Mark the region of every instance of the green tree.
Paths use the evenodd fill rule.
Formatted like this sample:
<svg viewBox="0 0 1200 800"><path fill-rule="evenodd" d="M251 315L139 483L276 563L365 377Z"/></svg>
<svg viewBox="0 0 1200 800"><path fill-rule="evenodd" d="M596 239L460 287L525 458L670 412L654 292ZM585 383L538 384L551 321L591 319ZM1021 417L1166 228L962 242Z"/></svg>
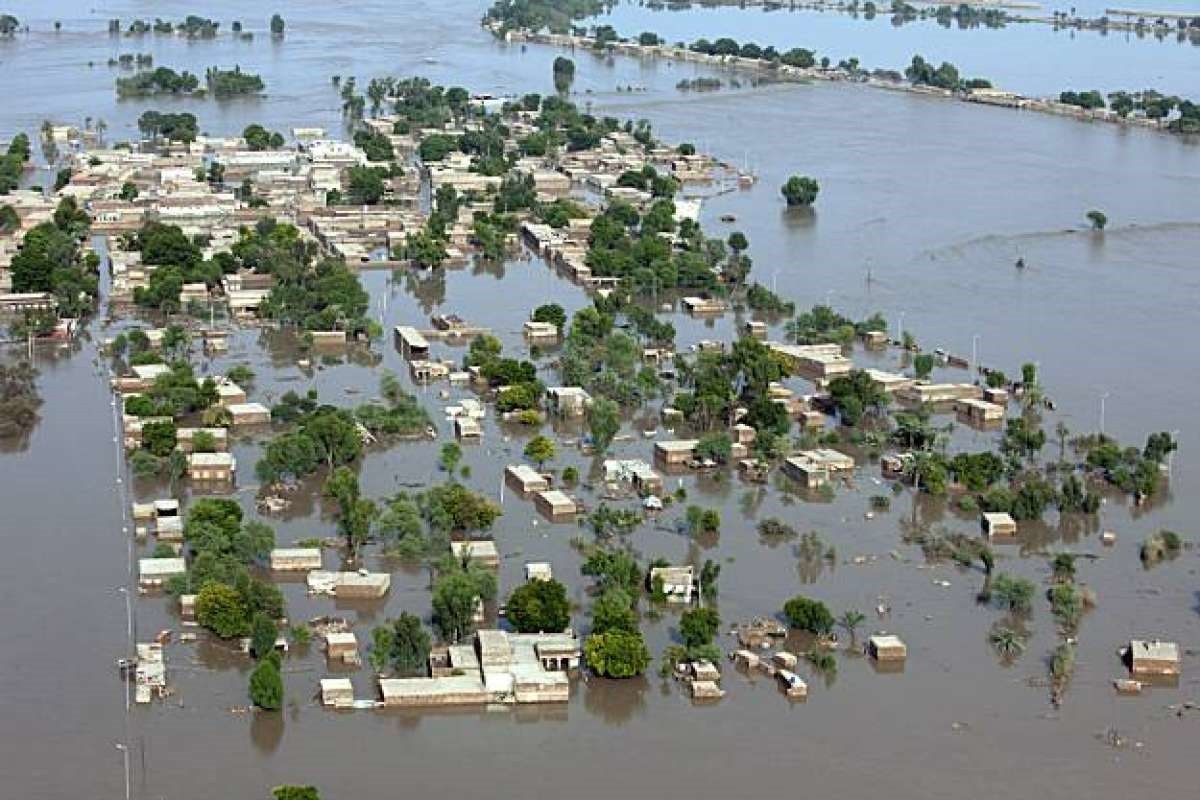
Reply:
<svg viewBox="0 0 1200 800"><path fill-rule="evenodd" d="M605 452L620 429L620 410L616 402L602 397L596 397L586 410L586 421L596 452L601 454Z"/></svg>
<svg viewBox="0 0 1200 800"><path fill-rule="evenodd" d="M212 582L203 586L197 595L195 607L197 621L220 637L228 639L247 635L250 631L250 615L242 596L232 587L223 583Z"/></svg>
<svg viewBox="0 0 1200 800"><path fill-rule="evenodd" d="M637 632L637 616L633 606L633 600L630 594L621 588L613 587L602 592L592 607L592 634L603 633L611 631Z"/></svg>
<svg viewBox="0 0 1200 800"><path fill-rule="evenodd" d="M524 449L524 454L525 458L537 464L539 469L543 468L545 462L554 458L556 454L556 446L554 441L542 435L537 435L528 442Z"/></svg>
<svg viewBox="0 0 1200 800"><path fill-rule="evenodd" d="M273 711L281 709L283 704L284 688L277 654L273 653L262 659L251 674L249 682L249 694L254 705L264 710Z"/></svg>
<svg viewBox="0 0 1200 800"><path fill-rule="evenodd" d="M992 597L1001 605L1007 607L1009 611L1018 614L1028 614L1032 607L1032 602L1036 589L1033 583L1026 578L1014 577L1006 573L997 573L992 581L991 590Z"/></svg>
<svg viewBox="0 0 1200 800"><path fill-rule="evenodd" d="M1085 216L1091 225L1093 230L1100 231L1104 230L1107 224L1107 216L1101 211L1093 209L1088 211Z"/></svg>
<svg viewBox="0 0 1200 800"><path fill-rule="evenodd" d="M433 588L433 621L444 638L455 643L472 630L474 617L478 603L494 599L497 586L495 574L472 566L464 567L460 564L454 564L450 570L440 575Z"/></svg>
<svg viewBox="0 0 1200 800"><path fill-rule="evenodd" d="M801 630L820 635L828 634L834 626L834 617L823 602L807 598L803 596L795 596L785 603L783 611L791 626Z"/></svg>
<svg viewBox="0 0 1200 800"><path fill-rule="evenodd" d="M512 592L507 603L506 617L521 633L552 632L561 632L570 625L570 605L564 585L559 580L531 580Z"/></svg>
<svg viewBox="0 0 1200 800"><path fill-rule="evenodd" d="M679 630L685 645L690 650L711 644L720 626L720 618L716 611L710 608L699 608L686 611L681 616Z"/></svg>
<svg viewBox="0 0 1200 800"><path fill-rule="evenodd" d="M272 15L270 22L270 30L273 36L278 37L284 36L286 24L284 19L280 14L276 13Z"/></svg>
<svg viewBox="0 0 1200 800"><path fill-rule="evenodd" d="M865 621L865 615L855 609L844 611L837 623L846 630L850 637L852 642L856 641L857 630Z"/></svg>
<svg viewBox="0 0 1200 800"><path fill-rule="evenodd" d="M272 788L273 800L321 800L318 790L313 786L282 785Z"/></svg>
<svg viewBox="0 0 1200 800"><path fill-rule="evenodd" d="M650 663L650 654L640 631L631 632L619 630L611 630L607 632L589 636L585 644L584 653L587 663L594 673L602 677L618 679L632 678L643 674Z"/></svg>
<svg viewBox="0 0 1200 800"><path fill-rule="evenodd" d="M371 663L377 671L390 670L395 676L426 675L431 646L430 637L419 617L403 611L392 623L376 627L372 633L374 646L371 653Z"/></svg>
<svg viewBox="0 0 1200 800"><path fill-rule="evenodd" d="M812 205L815 201L819 192L819 186L816 180L811 177L792 175L781 188L781 193L785 198L789 207L807 207Z"/></svg>
<svg viewBox="0 0 1200 800"><path fill-rule="evenodd" d="M340 528L352 558L356 556L359 550L368 540L372 521L375 515L375 507L372 502L361 497L357 476L350 468L344 466L337 468L325 483L324 492L335 500L338 506L338 519Z"/></svg>
<svg viewBox="0 0 1200 800"><path fill-rule="evenodd" d="M561 334L566 324L566 313L561 305L555 303L553 304L544 304L537 307L532 314L531 319L536 322L553 323Z"/></svg>
<svg viewBox="0 0 1200 800"><path fill-rule="evenodd" d="M274 650L276 640L278 636L278 630L275 622L267 615L260 611L253 615L251 623L251 651L255 658L261 659Z"/></svg>
<svg viewBox="0 0 1200 800"><path fill-rule="evenodd" d="M142 432L142 444L148 452L160 458L167 457L175 449L177 442L177 433L175 424L170 421L155 421L144 424Z"/></svg>
<svg viewBox="0 0 1200 800"><path fill-rule="evenodd" d="M455 442L450 442L443 445L440 451L439 458L439 465L453 478L462 459L463 453L460 445Z"/></svg>

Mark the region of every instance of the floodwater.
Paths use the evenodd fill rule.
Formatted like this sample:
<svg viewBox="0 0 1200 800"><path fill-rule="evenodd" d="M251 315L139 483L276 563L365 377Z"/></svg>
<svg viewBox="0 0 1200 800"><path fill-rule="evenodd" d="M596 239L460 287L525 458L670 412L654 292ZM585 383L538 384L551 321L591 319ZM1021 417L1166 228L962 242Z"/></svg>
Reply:
<svg viewBox="0 0 1200 800"><path fill-rule="evenodd" d="M1196 697L1198 659L1185 655L1183 682L1136 698L1117 698L1109 682L1124 673L1114 651L1131 636L1163 636L1195 650L1200 627L1196 551L1147 571L1137 561L1140 540L1163 527L1195 540L1200 484L1192 393L1200 362L1192 333L1200 324L1198 152L1173 137L851 87L790 86L685 96L674 91L680 68L577 55L577 87L602 112L650 119L666 140L689 140L760 175L757 186L707 201L703 217L710 234L746 231L757 277L804 306L827 301L853 317L878 309L928 346L968 354L976 335L981 362L1015 372L1022 361L1036 360L1061 417L1075 431L1097 430L1103 394L1106 431L1139 446L1150 430L1178 430L1181 443L1167 497L1139 510L1111 496L1094 531L1055 520L1001 551L1000 569L1045 582L1049 571L1038 545L1099 555L1079 563L1080 580L1098 592L1099 606L1082 621L1076 671L1061 709L1051 708L1043 678L1055 635L1048 605L1038 596L1027 652L1011 668L998 663L985 638L1001 612L974 603L983 576L947 565L930 568L902 536L915 525L974 533L976 521L903 492L885 514L864 518L878 472L869 464L831 502L743 485L734 478L683 478L691 500L721 508L723 529L716 541L695 542L674 532L675 510L630 537L644 558L721 562L719 611L727 622L774 611L796 592L869 613L865 631L887 628L910 645L905 672L878 675L867 661L842 654L833 682L811 674L809 701L791 706L768 682L727 669L721 703L697 708L655 673L638 682L578 681L566 708L442 713L327 712L310 697L326 669L317 646L286 660L287 708L279 715L243 713L248 662L213 645L172 645L167 652L173 699L129 712L112 661L126 654L125 585L129 554L111 406L94 343L117 328L100 319L75 354L39 354L44 417L23 450L0 455L1 558L0 771L13 795L32 799L124 795L122 741L130 741L131 795L140 798L265 797L278 782L315 783L329 799L443 792L464 798L561 795L737 797L827 787L846 797L960 798L966 784L978 798L1189 795L1200 719L1167 708ZM341 7L283 4L290 31L284 43L108 42L104 19L203 13L263 29L230 4L121 3L85 13L49 3L38 14L64 20L64 45L42 38L0 44L6 75L29 89L22 103L0 114L0 132L37 128L43 118L104 117L119 137L150 103L116 103L105 61L111 52L152 48L158 63L195 69L236 60L267 78L269 98L245 103L185 102L213 133L237 133L245 124L338 126L338 104L327 75L416 74L490 91L548 90L554 49L499 46L475 27L483 3L401 3ZM489 270L455 269L435 278L363 273L384 328L444 310L495 330L511 352L521 352L520 325L533 305L553 301L575 311L587 298L535 258ZM306 373L277 339L246 329L207 372L247 361L257 370L256 400L312 386L329 402L356 404L375 394L381 368L407 374L389 339L376 347L380 358L331 357ZM590 535L571 525L547 525L510 493L494 532L502 555L501 594L520 583L524 560L550 560L585 614L587 598L570 538ZM445 479L433 464L447 433L436 388L416 388L438 421L441 440L370 452L361 469L364 494L379 499L409 486ZM393 591L382 604L341 606L285 584L292 619L335 613L351 617L364 644L373 625L403 609L429 616L428 574L394 567ZM472 486L498 497L502 466L518 460L527 433L489 420L483 444L464 448ZM790 546L760 543L753 522L772 514L821 535L839 554L833 565L801 564ZM319 501L272 520L281 543L334 533ZM787 213L776 189L793 171L815 175L823 188L813 213ZM139 638L179 624L167 599L142 597L133 604ZM710 324L673 314L681 345L733 335L734 314ZM253 514L253 466L261 436L235 444L242 472L238 497ZM642 621L653 654L670 642L678 617ZM982 449L994 435L958 426L952 447ZM1111 225L1102 236L1082 230L1087 208L1105 209ZM615 456L646 457L649 444L639 438L616 444ZM555 466L594 467L564 444ZM855 353L861 363L897 366L897 355ZM359 697L371 696L368 673L353 675ZM1102 549L1096 532L1116 530L1118 545ZM870 613L882 596L893 608L885 621ZM1113 730L1129 743L1121 749L1106 743ZM628 84L649 88L633 95L613 91Z"/></svg>
<svg viewBox="0 0 1200 800"><path fill-rule="evenodd" d="M877 3L881 11L873 18L829 11L724 7L703 9L698 4L685 11L656 10L634 3L623 3L592 22L612 25L621 36L630 37L649 30L672 42L727 36L783 50L803 46L834 62L857 56L864 68L904 70L916 53L935 63L947 61L957 65L963 77L983 77L1002 88L1034 96L1055 96L1064 90L1137 91L1148 88L1193 97L1200 82L1200 48L1190 39L1178 40L1174 29L1160 40L1149 33L1060 29L1041 23L1010 23L1002 28L960 29L955 21L945 28L931 18L894 25L888 3ZM1070 4L1081 17L1099 18L1114 4L1093 0ZM1196 4L1180 0L1176 2L1133 4L1163 12L1188 13ZM1068 5L1044 4L1038 11L1014 10L1015 15L1049 17L1054 10L1068 11Z"/></svg>

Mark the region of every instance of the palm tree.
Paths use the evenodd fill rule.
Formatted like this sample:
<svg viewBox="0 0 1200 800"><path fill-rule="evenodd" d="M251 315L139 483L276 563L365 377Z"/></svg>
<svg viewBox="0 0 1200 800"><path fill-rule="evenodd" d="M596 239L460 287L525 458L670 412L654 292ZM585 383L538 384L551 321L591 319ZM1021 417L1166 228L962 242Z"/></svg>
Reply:
<svg viewBox="0 0 1200 800"><path fill-rule="evenodd" d="M865 615L856 609L852 609L844 612L839 620L839 625L845 629L849 635L852 645L856 639L856 630L865 620Z"/></svg>
<svg viewBox="0 0 1200 800"><path fill-rule="evenodd" d="M1025 641L1023 636L1012 628L1001 626L992 630L989 636L989 642L999 655L1006 660L1012 660L1021 655L1025 648Z"/></svg>
<svg viewBox="0 0 1200 800"><path fill-rule="evenodd" d="M1059 462L1065 462L1065 449L1067 438L1071 431L1061 419L1056 423L1055 432L1059 442L1060 454Z"/></svg>

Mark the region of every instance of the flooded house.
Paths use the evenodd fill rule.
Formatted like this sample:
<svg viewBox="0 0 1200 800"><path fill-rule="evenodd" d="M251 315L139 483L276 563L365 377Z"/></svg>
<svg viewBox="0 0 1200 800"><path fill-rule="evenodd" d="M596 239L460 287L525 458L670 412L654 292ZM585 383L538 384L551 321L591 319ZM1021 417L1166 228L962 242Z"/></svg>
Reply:
<svg viewBox="0 0 1200 800"><path fill-rule="evenodd" d="M235 478L237 465L235 457L230 453L190 453L187 458L187 468L189 478L196 481L215 482L232 482Z"/></svg>
<svg viewBox="0 0 1200 800"><path fill-rule="evenodd" d="M551 490L536 492L533 497L535 507L542 516L552 522L571 521L580 510L580 504L573 498L559 490Z"/></svg>
<svg viewBox="0 0 1200 800"><path fill-rule="evenodd" d="M335 708L351 708L354 704L354 688L350 678L321 678L320 683L320 692L322 705Z"/></svg>
<svg viewBox="0 0 1200 800"><path fill-rule="evenodd" d="M1017 524L1011 515L1006 512L983 512L981 516L981 528L983 533L988 539L1007 538L1015 537L1017 533Z"/></svg>
<svg viewBox="0 0 1200 800"><path fill-rule="evenodd" d="M560 416L582 416L591 402L591 396L583 388L576 386L567 386L563 387L551 387L547 389L547 396L550 402L551 409Z"/></svg>
<svg viewBox="0 0 1200 800"><path fill-rule="evenodd" d="M224 378L218 380L216 388L218 396L218 401L221 406L227 408L234 405L245 404L248 399L246 391L235 383Z"/></svg>
<svg viewBox="0 0 1200 800"><path fill-rule="evenodd" d="M139 586L144 589L157 588L163 586L167 580L173 577L186 575L187 565L185 559L175 557L173 558L142 558L138 560Z"/></svg>
<svg viewBox="0 0 1200 800"><path fill-rule="evenodd" d="M892 662L903 662L907 656L907 649L905 644L898 636L885 634L878 634L869 637L867 647L868 654L877 661Z"/></svg>
<svg viewBox="0 0 1200 800"><path fill-rule="evenodd" d="M533 321L524 322L523 329L523 334L526 339L532 342L555 342L559 337L559 331L556 325L552 323Z"/></svg>
<svg viewBox="0 0 1200 800"><path fill-rule="evenodd" d="M527 465L510 465L505 468L504 478L507 485L523 497L527 497L535 493L549 490L550 483L546 476Z"/></svg>
<svg viewBox="0 0 1200 800"><path fill-rule="evenodd" d="M787 669L778 669L775 674L776 679L781 691L790 699L806 699L808 692L807 683L795 673Z"/></svg>
<svg viewBox="0 0 1200 800"><path fill-rule="evenodd" d="M580 640L571 633L551 634L516 634L498 630L479 630L471 642L448 646L444 663L433 670L434 677L379 679L381 700L385 707L429 707L463 705L557 703L569 701L570 683L567 671L579 667L581 652Z"/></svg>
<svg viewBox="0 0 1200 800"><path fill-rule="evenodd" d="M150 703L153 698L162 696L166 690L166 669L163 645L157 642L137 643L134 670L135 691L134 696L135 702L142 704Z"/></svg>
<svg viewBox="0 0 1200 800"><path fill-rule="evenodd" d="M816 488L826 484L836 473L853 471L855 463L852 457L831 449L820 449L801 452L785 460L783 466L784 473L807 488Z"/></svg>
<svg viewBox="0 0 1200 800"><path fill-rule="evenodd" d="M333 596L338 599L380 599L390 590L391 577L390 573L373 573L364 569L356 572L334 572L315 570L309 572L306 579L310 594Z"/></svg>
<svg viewBox="0 0 1200 800"><path fill-rule="evenodd" d="M271 413L269 408L263 404L255 402L233 404L226 406L231 418L233 427L268 424L271 420Z"/></svg>
<svg viewBox="0 0 1200 800"><path fill-rule="evenodd" d="M1132 674L1136 676L1153 676L1176 677L1181 674L1180 646L1174 642L1158 640L1135 640L1130 641L1125 651L1127 663Z"/></svg>
<svg viewBox="0 0 1200 800"><path fill-rule="evenodd" d="M746 335L758 340L764 341L768 338L769 332L769 326L764 322L755 320L751 320L746 322L743 328Z"/></svg>
<svg viewBox="0 0 1200 800"><path fill-rule="evenodd" d="M552 565L548 562L527 562L524 566L525 576L526 582L536 581L549 581L553 579Z"/></svg>
<svg viewBox="0 0 1200 800"><path fill-rule="evenodd" d="M271 550L269 557L269 563L272 571L308 571L322 569L322 552L319 548L295 547L297 548L276 548Z"/></svg>
<svg viewBox="0 0 1200 800"><path fill-rule="evenodd" d="M403 357L411 361L419 361L428 359L430 351L429 344L424 335L413 326L396 326L394 330L396 342Z"/></svg>
<svg viewBox="0 0 1200 800"><path fill-rule="evenodd" d="M665 489L662 477L645 461L634 459L624 460L610 459L604 461L603 465L605 476L605 481L611 483L627 483L638 493L642 495L661 495Z"/></svg>
<svg viewBox="0 0 1200 800"><path fill-rule="evenodd" d="M452 553L457 561L461 562L466 561L490 569L497 569L500 564L500 558L496 543L492 540L464 540L450 542Z"/></svg>
<svg viewBox="0 0 1200 800"><path fill-rule="evenodd" d="M894 373L872 368L865 368L865 372L874 386L888 394L892 394L915 383L914 379L898 373Z"/></svg>
<svg viewBox="0 0 1200 800"><path fill-rule="evenodd" d="M935 404L953 403L958 401L970 399L978 399L982 397L982 389L974 384L948 383L929 383L917 382L896 391L897 398L907 403L920 404L930 403Z"/></svg>
<svg viewBox="0 0 1200 800"><path fill-rule="evenodd" d="M361 662L357 639L353 631L329 631L324 636L324 646L327 662L351 666L358 666Z"/></svg>
<svg viewBox="0 0 1200 800"><path fill-rule="evenodd" d="M1003 388L983 387L983 400L987 402L1000 406L1007 406L1010 396L1008 390Z"/></svg>
<svg viewBox="0 0 1200 800"><path fill-rule="evenodd" d="M656 442L654 446L654 454L657 461L664 465L671 466L680 466L685 465L695 457L695 452L700 440L688 439L690 440L670 440Z"/></svg>
<svg viewBox="0 0 1200 800"><path fill-rule="evenodd" d="M686 313L693 316L714 316L723 314L730 308L725 301L719 299L696 296L688 296L681 299L681 306Z"/></svg>
<svg viewBox="0 0 1200 800"><path fill-rule="evenodd" d="M978 426L987 426L1001 423L1005 416L1005 407L979 399L969 398L955 402L955 413L970 424Z"/></svg>
<svg viewBox="0 0 1200 800"><path fill-rule="evenodd" d="M692 565L680 566L654 567L649 571L649 579L652 590L661 585L661 590L668 602L683 603L688 604L692 602L696 588L696 579Z"/></svg>
<svg viewBox="0 0 1200 800"><path fill-rule="evenodd" d="M481 439L483 434L482 427L477 419L464 415L454 417L453 421L455 436L461 440L474 440Z"/></svg>

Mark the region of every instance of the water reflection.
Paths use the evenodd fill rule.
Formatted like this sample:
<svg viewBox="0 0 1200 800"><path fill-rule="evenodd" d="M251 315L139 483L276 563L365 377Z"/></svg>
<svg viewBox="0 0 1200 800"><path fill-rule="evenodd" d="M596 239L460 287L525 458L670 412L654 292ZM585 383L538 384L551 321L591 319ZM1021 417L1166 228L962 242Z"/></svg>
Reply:
<svg viewBox="0 0 1200 800"><path fill-rule="evenodd" d="M649 688L649 681L645 677L622 680L613 680L592 677L587 680L582 688L585 707L589 713L602 719L607 723L617 726L623 725L635 716L642 716L646 710L646 702L645 695Z"/></svg>
<svg viewBox="0 0 1200 800"><path fill-rule="evenodd" d="M253 712L250 728L250 738L255 750L265 755L271 755L278 749L283 737L285 723L283 713L258 710Z"/></svg>

